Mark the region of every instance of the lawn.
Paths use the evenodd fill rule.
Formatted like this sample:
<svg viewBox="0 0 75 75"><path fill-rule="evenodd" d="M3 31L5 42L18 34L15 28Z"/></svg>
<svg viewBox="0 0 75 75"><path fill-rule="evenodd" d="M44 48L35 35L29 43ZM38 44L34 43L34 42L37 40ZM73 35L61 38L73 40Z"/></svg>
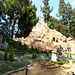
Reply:
<svg viewBox="0 0 75 75"><path fill-rule="evenodd" d="M4 52L2 51L0 51L0 75L2 75L2 74L12 70L16 70L17 69L25 66L31 63L29 62L31 61L44 60L48 60L49 59L50 61L51 55L50 53L48 57L46 54L47 53L41 54L37 54L35 59L32 59L32 54L18 55L14 55L14 58L15 60L11 62L12 61L4 61ZM61 57L57 60L62 61L69 61L70 58L67 58L67 55L61 55L63 56L59 56ZM75 55L72 55L73 59L72 57L73 62L75 59L74 60Z"/></svg>
<svg viewBox="0 0 75 75"><path fill-rule="evenodd" d="M17 68L23 67L31 63L29 62L31 61L35 61L39 60L50 59L50 56L48 56L45 54L41 54L37 55L37 58L33 59L32 58L32 54L20 55L14 55L15 60L12 62L8 61L4 61L4 57L2 56L4 56L4 52L2 51L0 51L0 75L4 73L9 71L19 69Z"/></svg>

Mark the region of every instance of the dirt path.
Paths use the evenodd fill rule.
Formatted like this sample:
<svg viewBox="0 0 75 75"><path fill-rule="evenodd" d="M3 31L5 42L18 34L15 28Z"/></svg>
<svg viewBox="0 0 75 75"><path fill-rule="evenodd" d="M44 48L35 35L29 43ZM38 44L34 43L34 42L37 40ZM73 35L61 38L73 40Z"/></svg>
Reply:
<svg viewBox="0 0 75 75"><path fill-rule="evenodd" d="M31 71L26 74L29 75L74 75L71 73L74 72L75 72L75 64L72 65L68 64L60 65L52 63L48 61L37 61L32 63L34 64L29 68L30 70ZM25 75L26 70L25 72L25 70L21 71L20 71L16 73L10 74L13 75ZM72 71L72 72L71 72L71 71Z"/></svg>
<svg viewBox="0 0 75 75"><path fill-rule="evenodd" d="M61 67L57 65L55 65L53 69L52 67L54 66L52 66L47 67L42 64L44 63L34 62L33 66L31 66L30 71L31 72L27 74L30 75L67 75L67 72Z"/></svg>

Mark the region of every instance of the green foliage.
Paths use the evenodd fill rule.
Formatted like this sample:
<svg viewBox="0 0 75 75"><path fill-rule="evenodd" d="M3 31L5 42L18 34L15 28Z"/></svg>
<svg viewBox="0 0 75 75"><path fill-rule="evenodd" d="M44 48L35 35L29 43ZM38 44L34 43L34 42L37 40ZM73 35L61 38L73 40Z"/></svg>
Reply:
<svg viewBox="0 0 75 75"><path fill-rule="evenodd" d="M23 10L24 12L23 11L22 16L20 13L21 17L20 15L19 22L19 30L21 30L20 35L21 33L21 36L27 37L29 34L33 26L37 21L36 16L36 11L37 9L35 5L32 5L32 2L28 1L30 2L26 2L29 4L25 5L27 4L20 5L22 6L21 11ZM23 0L22 2L24 2ZM19 10L19 12L20 12L20 11Z"/></svg>
<svg viewBox="0 0 75 75"><path fill-rule="evenodd" d="M35 59L36 57L36 52L34 55Z"/></svg>
<svg viewBox="0 0 75 75"><path fill-rule="evenodd" d="M65 61L50 61L56 64L65 64Z"/></svg>
<svg viewBox="0 0 75 75"><path fill-rule="evenodd" d="M53 8L53 6L51 10L50 11L49 0L43 0L42 3L43 1L44 5L45 6L41 7L41 10L43 14L45 21L47 20L48 21L50 17L50 13L52 12Z"/></svg>
<svg viewBox="0 0 75 75"><path fill-rule="evenodd" d="M62 18L61 22L62 22L63 25L69 26L71 17L72 12L72 8L69 2L67 3L64 2L64 0L60 0L59 2L59 6L58 11L59 11L58 16Z"/></svg>
<svg viewBox="0 0 75 75"><path fill-rule="evenodd" d="M9 44L8 43L7 48L8 53L10 48Z"/></svg>
<svg viewBox="0 0 75 75"><path fill-rule="evenodd" d="M8 59L8 51L6 49L4 55L4 60L7 61Z"/></svg>
<svg viewBox="0 0 75 75"><path fill-rule="evenodd" d="M32 59L35 59L36 57L36 53L33 52L32 55Z"/></svg>
<svg viewBox="0 0 75 75"><path fill-rule="evenodd" d="M70 52L70 58L72 58L72 54Z"/></svg>
<svg viewBox="0 0 75 75"><path fill-rule="evenodd" d="M46 55L49 56L49 52L47 50Z"/></svg>
<svg viewBox="0 0 75 75"><path fill-rule="evenodd" d="M49 61L51 59L46 59L44 60Z"/></svg>
<svg viewBox="0 0 75 75"><path fill-rule="evenodd" d="M67 57L69 58L69 53L67 53Z"/></svg>
<svg viewBox="0 0 75 75"><path fill-rule="evenodd" d="M71 53L67 53L67 57L70 58L72 58L72 54Z"/></svg>
<svg viewBox="0 0 75 75"><path fill-rule="evenodd" d="M7 49L7 46L6 45L3 47L4 51L8 50Z"/></svg>
<svg viewBox="0 0 75 75"><path fill-rule="evenodd" d="M64 25L63 25L60 23L54 26L54 27L56 30L60 32L67 37L68 37L72 34L69 33L69 28ZM64 32L63 33L63 31L64 31Z"/></svg>
<svg viewBox="0 0 75 75"><path fill-rule="evenodd" d="M47 54L39 54L39 57L38 55L36 59L32 59L32 54L19 55L15 55L14 57L14 61L13 62L7 61L2 60L4 56L3 57L4 53L3 51L0 51L0 75L2 75L2 74L7 72L10 71L18 69L22 67L26 67L25 66L30 64L30 61L36 61L41 60L48 59L50 58L45 55Z"/></svg>
<svg viewBox="0 0 75 75"><path fill-rule="evenodd" d="M72 7L69 2L67 3L66 4L64 0L59 0L59 5L58 12L59 12L57 16L61 18L60 23L55 26L55 29L60 32L67 37L71 36L70 28L71 22L70 24L72 12ZM64 32L63 33L63 31L64 31Z"/></svg>
<svg viewBox="0 0 75 75"><path fill-rule="evenodd" d="M71 35L75 38L75 7L72 11L72 14L70 24L71 24L70 27L70 31Z"/></svg>
<svg viewBox="0 0 75 75"><path fill-rule="evenodd" d="M16 35L20 34L19 37L22 36L26 37L32 28L33 24L34 26L38 20L38 18L36 18L36 11L37 9L35 5L32 5L32 1L30 0L21 0L23 1L17 0L1 0L0 3L0 16L1 14L0 19L1 19L2 17L5 22L3 22L5 23L1 22L0 23L2 23L2 26L0 26L4 28L1 28L3 31L3 33L6 32L6 34L9 34L7 35L13 37L14 31L15 29L16 32L18 34ZM18 27L18 31L16 31L15 28L15 24L17 23L18 25L17 29ZM3 30L4 29L8 29L7 30ZM8 17L6 17L7 14ZM18 22L15 21L19 20L18 21ZM1 15L4 14L3 16Z"/></svg>
<svg viewBox="0 0 75 75"><path fill-rule="evenodd" d="M32 59L36 58L35 57L35 53L33 51L32 55Z"/></svg>
<svg viewBox="0 0 75 75"><path fill-rule="evenodd" d="M13 54L12 47L9 52L9 60L12 61L14 60L14 52Z"/></svg>

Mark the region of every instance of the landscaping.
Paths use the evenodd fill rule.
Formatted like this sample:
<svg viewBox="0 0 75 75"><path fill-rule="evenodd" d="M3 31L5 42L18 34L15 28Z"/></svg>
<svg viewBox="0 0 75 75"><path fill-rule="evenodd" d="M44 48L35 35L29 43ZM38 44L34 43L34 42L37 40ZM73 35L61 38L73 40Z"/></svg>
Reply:
<svg viewBox="0 0 75 75"><path fill-rule="evenodd" d="M14 55L14 61L8 61L10 60L5 61L4 58L4 53L6 52L0 51L0 75L4 73L12 70L16 70L17 69L25 66L31 63L30 62L30 61L34 61L43 60L50 61L51 55L50 53L49 53L48 57L46 53L42 54L36 54L36 58L33 59L32 55L33 56L32 52L31 54L18 55ZM61 56L58 60L58 62L54 62L53 60L53 63L60 64L58 63L63 63L64 65L65 61L69 61L70 58L67 58L67 55L63 56L65 55ZM75 56L75 55L73 55L73 61Z"/></svg>

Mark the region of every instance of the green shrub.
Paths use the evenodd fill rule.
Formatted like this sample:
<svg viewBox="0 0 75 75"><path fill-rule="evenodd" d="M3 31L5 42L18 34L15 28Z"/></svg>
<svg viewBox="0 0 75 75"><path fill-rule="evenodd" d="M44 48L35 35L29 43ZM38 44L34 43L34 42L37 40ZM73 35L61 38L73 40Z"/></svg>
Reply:
<svg viewBox="0 0 75 75"><path fill-rule="evenodd" d="M51 61L52 63L56 63L57 65L58 61Z"/></svg>
<svg viewBox="0 0 75 75"><path fill-rule="evenodd" d="M3 48L4 51L8 50L7 49L6 44Z"/></svg>
<svg viewBox="0 0 75 75"><path fill-rule="evenodd" d="M46 55L49 56L49 52L47 50Z"/></svg>
<svg viewBox="0 0 75 75"><path fill-rule="evenodd" d="M10 47L8 43L7 47L7 51L9 51Z"/></svg>
<svg viewBox="0 0 75 75"><path fill-rule="evenodd" d="M4 54L4 60L7 61L8 59L8 51L6 50Z"/></svg>
<svg viewBox="0 0 75 75"><path fill-rule="evenodd" d="M34 53L34 57L36 58L36 53Z"/></svg>
<svg viewBox="0 0 75 75"><path fill-rule="evenodd" d="M69 53L67 53L67 57L69 58Z"/></svg>
<svg viewBox="0 0 75 75"><path fill-rule="evenodd" d="M56 64L64 64L66 62L64 61L50 61Z"/></svg>
<svg viewBox="0 0 75 75"><path fill-rule="evenodd" d="M71 53L67 53L67 57L70 58L72 58L72 54Z"/></svg>
<svg viewBox="0 0 75 75"><path fill-rule="evenodd" d="M14 52L13 54L12 47L9 52L9 60L12 61L14 60Z"/></svg>
<svg viewBox="0 0 75 75"><path fill-rule="evenodd" d="M49 61L51 59L46 59L44 60Z"/></svg>
<svg viewBox="0 0 75 75"><path fill-rule="evenodd" d="M64 64L66 62L64 61L59 61L58 64Z"/></svg>
<svg viewBox="0 0 75 75"><path fill-rule="evenodd" d="M34 60L35 56L34 51L32 54L32 57Z"/></svg>
<svg viewBox="0 0 75 75"><path fill-rule="evenodd" d="M70 58L72 58L72 54L70 52Z"/></svg>

